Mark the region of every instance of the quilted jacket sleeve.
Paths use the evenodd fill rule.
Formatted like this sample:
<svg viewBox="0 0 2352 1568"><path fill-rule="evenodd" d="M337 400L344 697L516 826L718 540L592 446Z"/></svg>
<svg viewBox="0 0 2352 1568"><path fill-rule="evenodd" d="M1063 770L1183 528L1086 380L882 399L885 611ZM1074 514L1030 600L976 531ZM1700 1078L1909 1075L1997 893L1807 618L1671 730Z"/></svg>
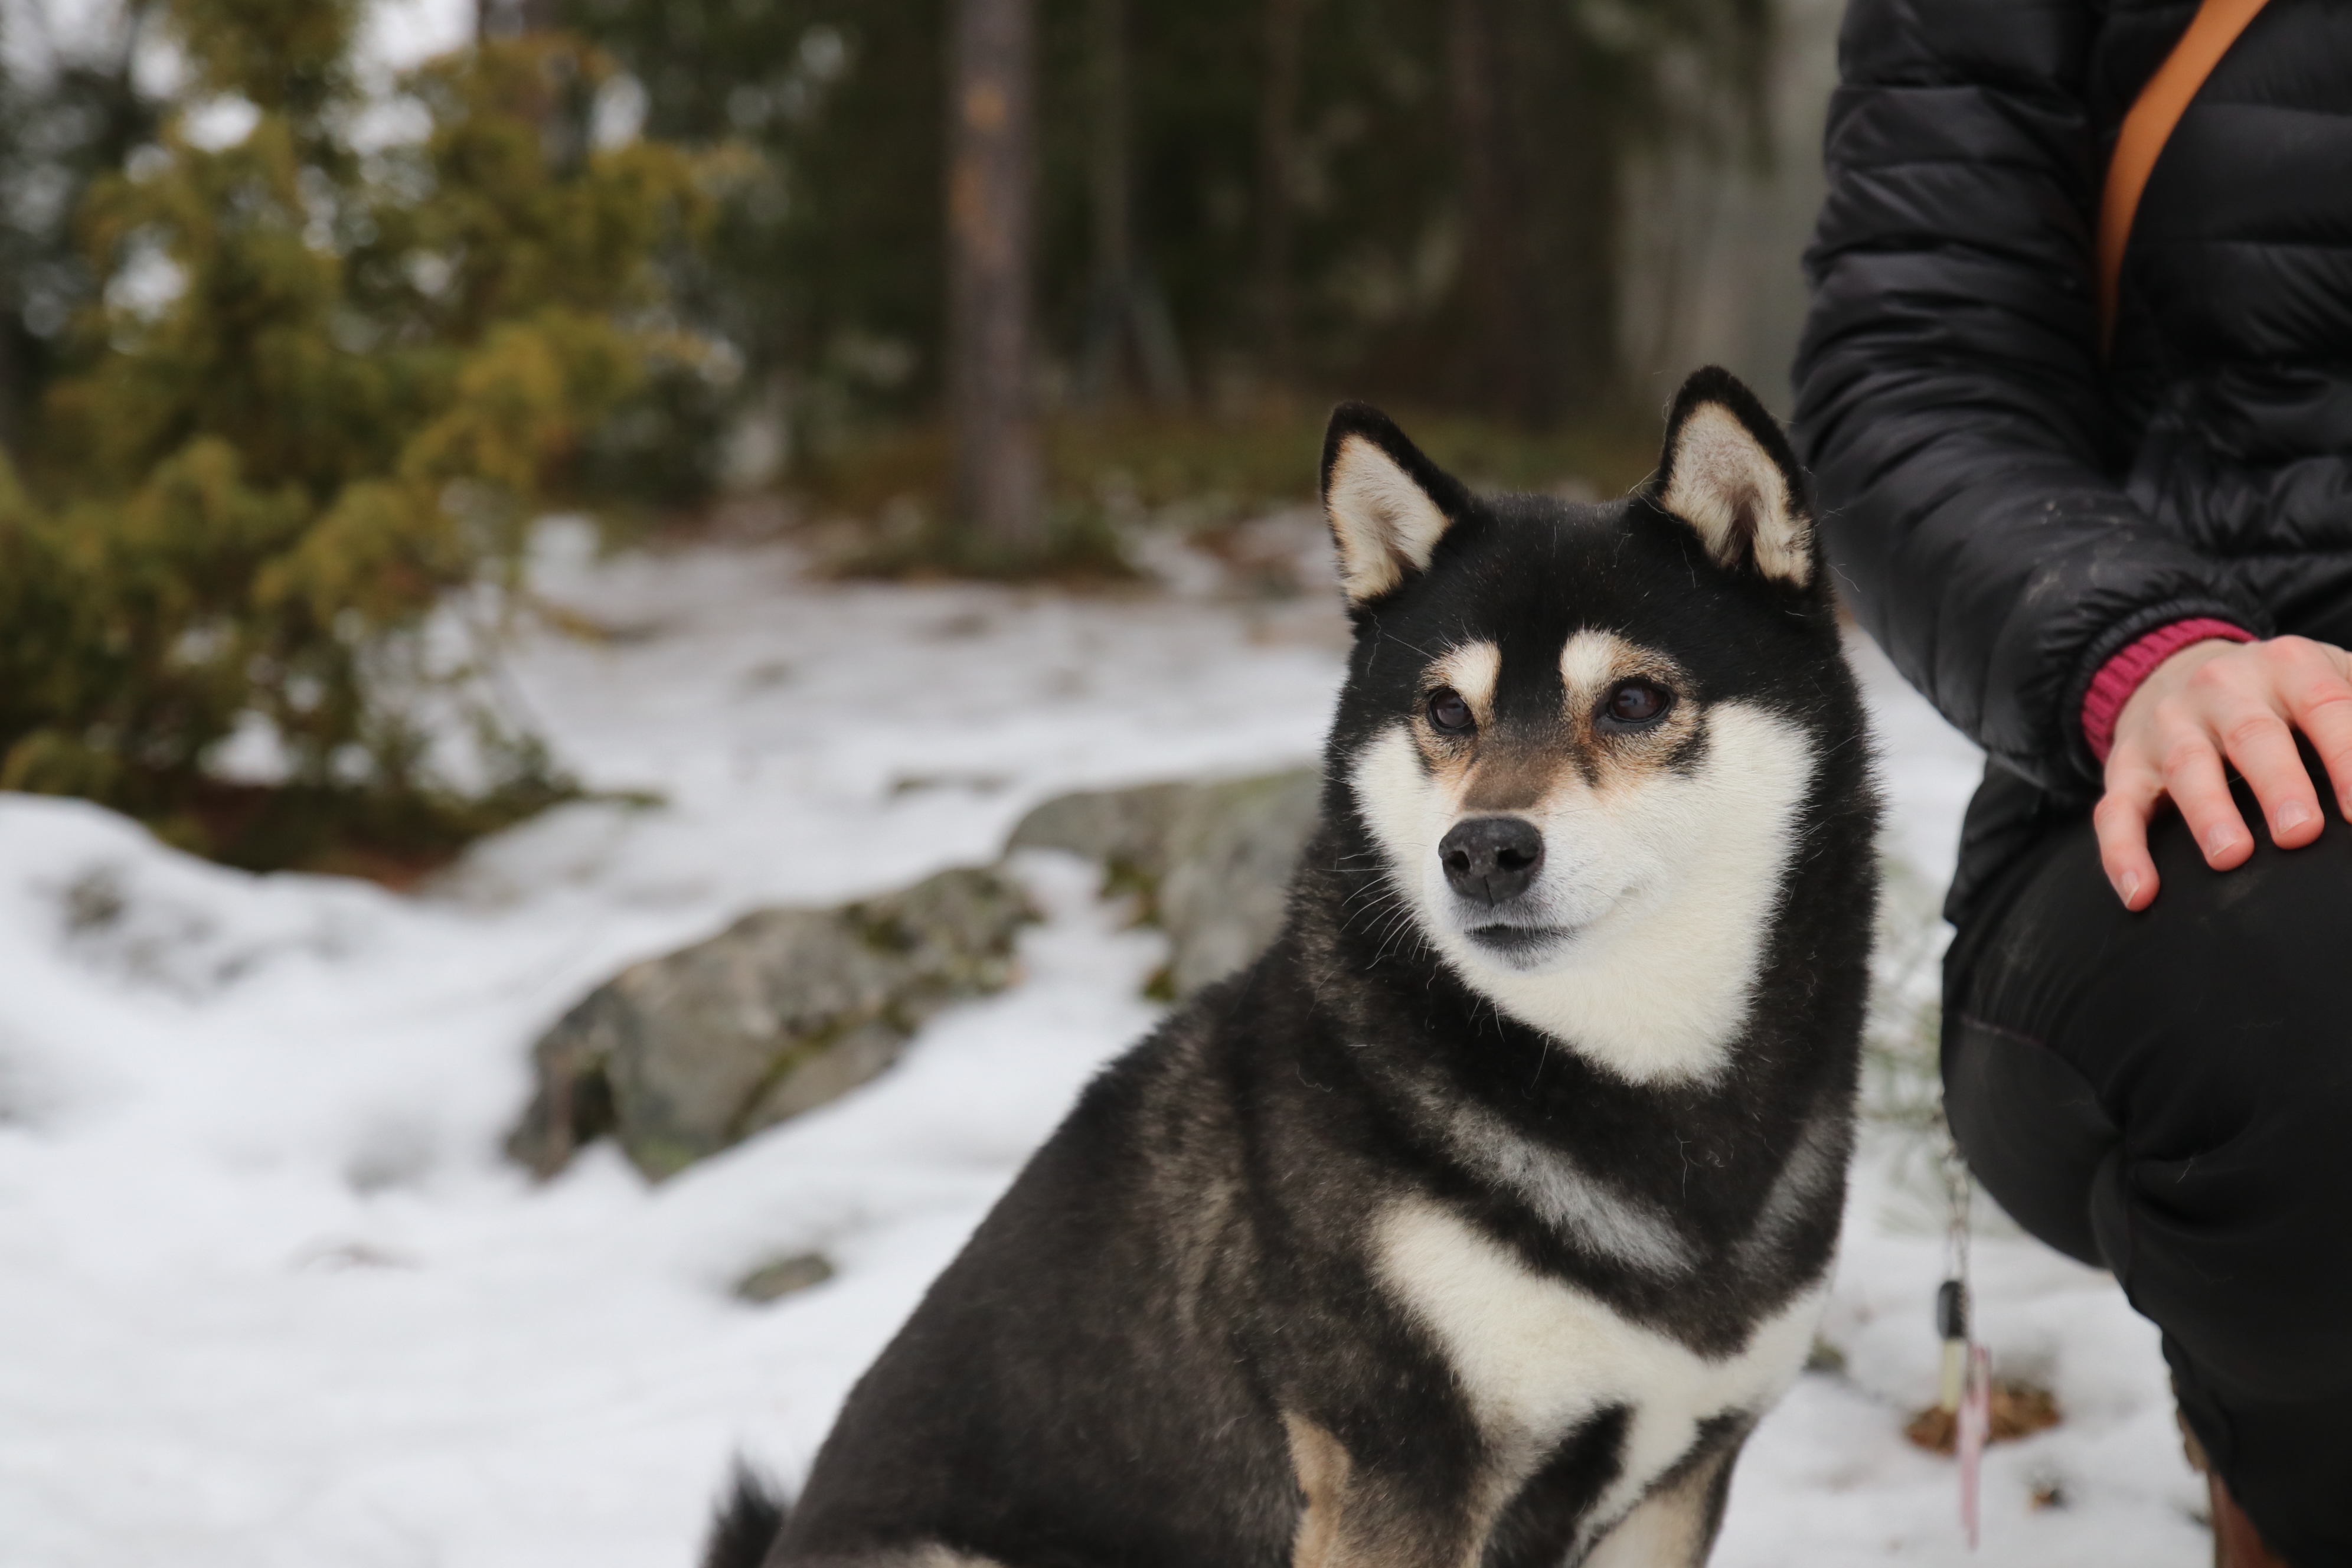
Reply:
<svg viewBox="0 0 2352 1568"><path fill-rule="evenodd" d="M2268 621L2214 565L2158 529L2126 495L2116 476L2126 464L2102 386L2090 278L2093 217L2105 156L2082 80L2100 8L2090 0L1853 0L1840 41L1843 83L1832 106L1826 143L1827 198L1806 264L1813 300L1797 365L1799 450L1814 472L1830 556L1860 619L1909 680L2002 764L2062 797L2095 795L2099 771L2079 727L2084 692L2104 662L2145 633L2173 621L2208 616L2268 634Z"/></svg>

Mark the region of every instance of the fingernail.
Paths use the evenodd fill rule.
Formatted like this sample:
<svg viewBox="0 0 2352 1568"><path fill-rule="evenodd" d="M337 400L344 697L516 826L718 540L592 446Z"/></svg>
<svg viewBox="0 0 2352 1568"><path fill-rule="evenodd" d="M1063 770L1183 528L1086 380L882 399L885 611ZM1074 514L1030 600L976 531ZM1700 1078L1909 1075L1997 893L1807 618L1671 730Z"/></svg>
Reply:
<svg viewBox="0 0 2352 1568"><path fill-rule="evenodd" d="M2300 802L2286 804L2280 808L2275 816L2275 827L2282 831L2292 830L2300 826L2310 820L2312 813Z"/></svg>
<svg viewBox="0 0 2352 1568"><path fill-rule="evenodd" d="M2235 835L2229 829L2224 827L2213 830L2205 839L2205 850L2209 857L2218 856L2225 853L2233 847Z"/></svg>
<svg viewBox="0 0 2352 1568"><path fill-rule="evenodd" d="M2127 873L2121 879L2120 892L2123 901L2128 906L2134 902L2140 886L2140 879L2135 873Z"/></svg>

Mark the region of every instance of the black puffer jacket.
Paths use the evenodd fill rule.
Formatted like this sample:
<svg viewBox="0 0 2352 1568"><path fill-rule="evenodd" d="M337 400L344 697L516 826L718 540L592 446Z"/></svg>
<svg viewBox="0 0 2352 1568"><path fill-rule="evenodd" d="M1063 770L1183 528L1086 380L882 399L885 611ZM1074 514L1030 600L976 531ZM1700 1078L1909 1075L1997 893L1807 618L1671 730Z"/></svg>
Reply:
<svg viewBox="0 0 2352 1568"><path fill-rule="evenodd" d="M2099 190L2121 119L2196 12L2195 0L1851 0L1825 149L1830 193L1806 263L1814 302L1797 364L1799 449L1816 474L1830 552L1861 620L1906 675L1994 759L1963 849L1958 906L2048 818L2095 797L2099 773L2078 725L2087 684L2106 659L2148 630L2192 616L2352 645L2352 5L2343 0L2270 0L2210 76L2174 132L2146 188L2125 263L2115 353L2100 364L2091 258Z"/></svg>

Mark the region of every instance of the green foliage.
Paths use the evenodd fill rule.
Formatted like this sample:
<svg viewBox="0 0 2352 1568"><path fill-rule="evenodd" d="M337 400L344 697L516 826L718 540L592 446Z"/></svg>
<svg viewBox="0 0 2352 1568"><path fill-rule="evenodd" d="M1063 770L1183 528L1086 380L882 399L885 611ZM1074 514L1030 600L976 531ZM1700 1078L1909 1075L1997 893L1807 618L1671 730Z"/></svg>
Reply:
<svg viewBox="0 0 2352 1568"><path fill-rule="evenodd" d="M1050 489L1062 497L1092 497L1115 489L1149 511L1178 507L1221 519L1312 500L1326 410L1299 405L1247 418L1172 417L1136 412L1110 417L1060 417L1045 423L1045 443ZM1444 409L1400 405L1393 411L1414 441L1447 469L1485 489L1542 489L1572 479L1607 494L1621 493L1645 477L1656 460L1658 436L1655 422L1641 418L1533 434ZM804 477L809 496L825 512L871 517L898 503L933 512L942 505L948 455L944 432L931 425L877 431L811 461Z"/></svg>
<svg viewBox="0 0 2352 1568"><path fill-rule="evenodd" d="M817 510L819 556L839 575L889 577L1014 574L1085 584L1132 578L1128 533L1137 524L1213 534L1268 510L1311 500L1324 425L1324 410L1297 404L1240 419L1135 411L1103 416L1064 416L1045 422L1043 445L1052 503L1046 546L1035 558L1019 563L992 562L942 527L949 455L945 432L936 425L903 426L866 434L818 454L803 468L801 487ZM1657 427L1648 419L1593 420L1533 432L1454 411L1402 405L1394 412L1417 444L1444 467L1485 490L1544 490L1566 482L1601 494L1621 493L1643 479L1656 462Z"/></svg>
<svg viewBox="0 0 2352 1568"><path fill-rule="evenodd" d="M246 860L315 859L340 837L425 855L557 790L543 753L499 721L481 677L486 646L461 608L511 588L526 521L571 491L583 453L645 384L647 363L708 353L664 321L654 256L705 220L704 169L670 146L591 146L587 108L612 68L593 48L545 34L428 63L402 85L430 127L420 142L364 153L352 142L352 0L173 0L196 81L149 148L90 188L79 230L98 289L72 334L70 371L49 388L25 479L0 482L0 787L84 795L136 813L195 847ZM273 736L283 766L266 809L216 780L208 762L241 727ZM240 98L258 111L249 133L224 147L191 141L186 110L216 98ZM467 777L436 764L425 735L469 718L480 742Z"/></svg>
<svg viewBox="0 0 2352 1568"><path fill-rule="evenodd" d="M158 107L133 80L132 58L153 0L131 0L120 8L116 26L89 29L99 36L79 53L64 56L42 48L37 7L0 8L0 37L7 63L0 72L0 437L16 446L41 388L54 373L59 332L92 292L91 273L72 235L72 218L93 181L121 166L131 149L153 137Z"/></svg>
<svg viewBox="0 0 2352 1568"><path fill-rule="evenodd" d="M925 407L936 389L943 318L941 166L946 5L940 0L569 0L566 20L621 59L646 92L647 135L731 153L741 174L718 214L708 247L671 268L680 310L735 346L746 363L745 391L757 394L789 380L802 432L820 442L875 414L903 416Z"/></svg>
<svg viewBox="0 0 2352 1568"><path fill-rule="evenodd" d="M318 128L321 117L350 92L350 47L360 8L355 0L168 0L174 34L203 89L240 95L267 113L282 116L307 130Z"/></svg>
<svg viewBox="0 0 2352 1568"><path fill-rule="evenodd" d="M711 251L683 282L682 302L743 352L757 384L787 383L803 455L855 437L855 426L928 414L939 395L944 287L941 197L944 0L567 0L570 22L611 49L646 89L651 134L743 151L752 170L725 206ZM1470 0L1305 0L1300 82L1289 141L1298 390L1484 407L1492 376L1477 353L1464 207L1465 157L1449 68L1450 20ZM1738 154L1759 148L1771 0L1479 0L1499 38L1496 97L1530 295L1511 304L1559 381L1552 405L1606 421L1627 395L1614 360L1619 218L1628 155L1677 137ZM1281 370L1269 363L1263 263L1269 0L1126 1L1136 250L1168 309L1192 384L1218 407L1255 406ZM1102 132L1093 102L1093 0L1039 5L1040 316L1048 360L1066 382L1083 355L1098 277L1089 170Z"/></svg>

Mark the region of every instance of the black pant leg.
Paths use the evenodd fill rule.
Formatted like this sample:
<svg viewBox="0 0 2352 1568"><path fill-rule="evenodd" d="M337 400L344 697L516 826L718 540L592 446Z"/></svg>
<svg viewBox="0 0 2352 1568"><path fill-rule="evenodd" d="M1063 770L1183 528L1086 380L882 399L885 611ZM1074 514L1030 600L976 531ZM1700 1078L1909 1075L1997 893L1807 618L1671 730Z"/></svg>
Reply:
<svg viewBox="0 0 2352 1568"><path fill-rule="evenodd" d="M2219 875L2205 868L2182 822L2168 814L2150 838L2163 889L2148 912L2129 915L2107 889L2088 821L2063 826L1982 904L1948 966L1944 1078L1953 1129L1988 1191L2030 1231L2064 1252L2113 1268L2136 1308L2160 1325L2186 1411L2214 1461L2273 1547L2300 1567L2352 1563L2352 829L2333 822L2315 846L2283 853L2264 842L2246 867ZM2242 784L2240 807L2260 824Z"/></svg>

